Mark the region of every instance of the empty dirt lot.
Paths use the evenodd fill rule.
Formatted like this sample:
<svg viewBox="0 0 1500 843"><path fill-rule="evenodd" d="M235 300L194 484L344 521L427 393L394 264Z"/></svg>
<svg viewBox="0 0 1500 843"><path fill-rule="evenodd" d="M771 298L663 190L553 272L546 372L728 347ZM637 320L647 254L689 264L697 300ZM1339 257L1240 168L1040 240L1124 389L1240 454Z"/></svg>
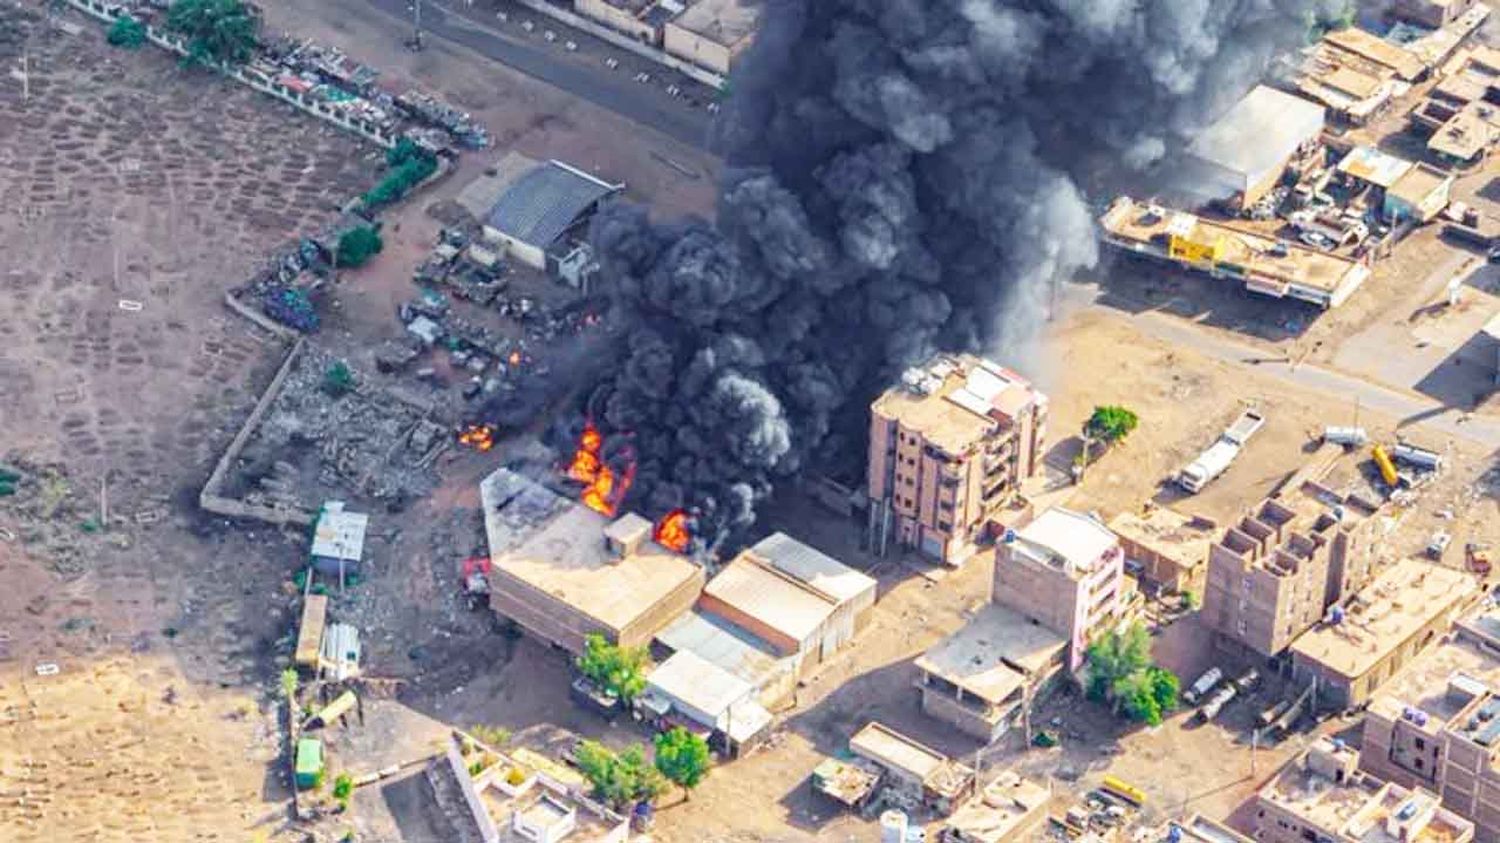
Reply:
<svg viewBox="0 0 1500 843"><path fill-rule="evenodd" d="M0 504L0 779L0 839L20 841L244 839L278 828L283 790L267 764L277 751L272 725L260 707L270 662L260 650L288 621L273 597L285 571L267 563L279 545L262 534L225 531L195 512L196 490L283 351L223 308L221 298L269 249L329 219L334 208L373 180L373 151L314 121L200 71L184 70L159 51L121 52L106 46L97 25L70 14L74 32L48 28L35 8L0 1L0 67L16 68L24 50L30 71L29 92L8 72L0 82L0 247L9 258L0 276L0 399L1 460L23 466L19 494ZM100 492L107 479L108 526L101 530ZM35 667L51 663L59 672L40 676Z"/></svg>

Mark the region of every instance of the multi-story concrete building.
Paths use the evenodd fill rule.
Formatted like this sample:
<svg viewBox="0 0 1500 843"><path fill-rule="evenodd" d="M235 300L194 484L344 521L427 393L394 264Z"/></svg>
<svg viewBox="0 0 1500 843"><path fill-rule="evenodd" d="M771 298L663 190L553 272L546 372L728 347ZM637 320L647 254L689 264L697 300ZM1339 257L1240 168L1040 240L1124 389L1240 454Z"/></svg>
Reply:
<svg viewBox="0 0 1500 843"><path fill-rule="evenodd" d="M968 355L942 356L923 367L907 370L898 386L887 391L872 404L868 470L870 540L877 553L884 554L892 543L918 549L922 554L955 566L976 553L982 540L994 537L991 526L1004 509L1018 500L1021 483L1041 471L1045 444L1048 399L1023 377L992 362Z"/></svg>
<svg viewBox="0 0 1500 843"><path fill-rule="evenodd" d="M1392 682L1369 705L1363 728L1360 769L1408 787L1422 787L1440 794L1445 807L1476 823L1478 841L1500 840L1500 727L1492 728L1500 709L1500 610L1488 605L1456 624L1456 634L1448 636Z"/></svg>
<svg viewBox="0 0 1500 843"><path fill-rule="evenodd" d="M1270 659L1281 655L1296 638L1316 624L1328 609L1367 584L1372 576L1377 505L1355 493L1335 492L1327 478L1338 451L1329 445L1272 496L1226 531L1210 549L1202 618L1221 646L1248 651Z"/></svg>
<svg viewBox="0 0 1500 843"><path fill-rule="evenodd" d="M1467 843L1475 838L1475 824L1442 807L1435 793L1381 781L1358 770L1359 753L1343 743L1323 736L1303 755L1287 764L1259 791L1256 802L1254 839L1263 843L1396 843Z"/></svg>
<svg viewBox="0 0 1500 843"><path fill-rule="evenodd" d="M1087 645L1096 635L1118 623L1123 605L1124 556L1117 537L1094 516L1051 507L1022 529L1007 532L997 549L993 578L992 601L1011 608L1066 638L1069 648L1067 663L1070 671L1082 666Z"/></svg>
<svg viewBox="0 0 1500 843"><path fill-rule="evenodd" d="M1391 9L1397 17L1434 29L1448 25L1456 20L1478 4L1478 0L1395 0Z"/></svg>
<svg viewBox="0 0 1500 843"><path fill-rule="evenodd" d="M1319 702L1343 709L1359 707L1449 628L1459 612L1468 607L1479 591L1469 574L1408 557L1381 572L1369 586L1359 592L1346 606L1333 608L1328 619L1302 635L1290 646L1293 674L1300 687L1316 681Z"/></svg>
<svg viewBox="0 0 1500 843"><path fill-rule="evenodd" d="M738 57L751 43L758 20L760 5L741 0L698 0L666 24L664 31L664 48L667 53L721 75L728 75Z"/></svg>

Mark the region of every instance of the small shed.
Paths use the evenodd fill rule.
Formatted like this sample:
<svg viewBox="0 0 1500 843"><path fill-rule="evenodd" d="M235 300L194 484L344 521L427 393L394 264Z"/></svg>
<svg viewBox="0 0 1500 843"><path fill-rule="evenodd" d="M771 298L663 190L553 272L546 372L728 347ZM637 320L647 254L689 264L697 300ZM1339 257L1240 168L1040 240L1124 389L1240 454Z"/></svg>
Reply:
<svg viewBox="0 0 1500 843"><path fill-rule="evenodd" d="M649 674L642 702L648 711L673 712L713 732L728 744L728 750L733 753L757 740L770 725L771 716L759 702L756 686L685 649L676 653Z"/></svg>
<svg viewBox="0 0 1500 843"><path fill-rule="evenodd" d="M347 574L358 574L362 562L363 546L369 519L368 515L347 511L342 501L330 501L325 504L315 527L311 550L312 562L318 573L341 578Z"/></svg>
<svg viewBox="0 0 1500 843"><path fill-rule="evenodd" d="M321 646L321 669L325 671L336 681L341 681L358 676L360 672L360 646L358 629L350 624L335 623L329 625Z"/></svg>
<svg viewBox="0 0 1500 843"><path fill-rule="evenodd" d="M294 659L297 666L311 670L318 667L325 631L328 599L326 595L310 594L305 599L300 624Z"/></svg>
<svg viewBox="0 0 1500 843"><path fill-rule="evenodd" d="M1419 163L1404 174L1386 191L1383 206L1383 213L1386 219L1392 222L1408 222L1425 223L1433 219L1446 208L1450 200L1454 177L1450 174L1424 163Z"/></svg>
<svg viewBox="0 0 1500 843"><path fill-rule="evenodd" d="M322 780L324 769L323 747L320 740L313 738L301 738L297 744L295 759L295 782L298 789L306 790L316 788Z"/></svg>

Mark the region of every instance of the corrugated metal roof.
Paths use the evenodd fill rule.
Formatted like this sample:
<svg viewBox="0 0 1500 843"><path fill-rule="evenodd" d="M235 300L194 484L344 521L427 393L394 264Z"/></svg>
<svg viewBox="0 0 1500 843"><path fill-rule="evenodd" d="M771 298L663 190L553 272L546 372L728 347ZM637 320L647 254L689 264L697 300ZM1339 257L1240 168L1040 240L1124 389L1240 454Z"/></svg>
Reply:
<svg viewBox="0 0 1500 843"><path fill-rule="evenodd" d="M519 177L504 191L488 215L487 222L490 226L529 245L545 248L560 236L595 202L621 189L622 185L611 185L558 161L550 161L532 169Z"/></svg>
<svg viewBox="0 0 1500 843"><path fill-rule="evenodd" d="M769 678L780 672L793 669L792 659L779 657L771 647L748 632L723 619L691 610L679 617L656 636L656 640L674 651L689 651L714 664L759 687Z"/></svg>
<svg viewBox="0 0 1500 843"><path fill-rule="evenodd" d="M358 561L362 558L362 549L369 518L364 514L350 512L342 509L342 504L329 503L322 514L316 526L311 551L312 555L334 559Z"/></svg>
<svg viewBox="0 0 1500 843"><path fill-rule="evenodd" d="M1338 171L1383 188L1391 187L1413 166L1412 162L1384 152L1369 146L1359 146L1351 150L1337 165Z"/></svg>
<svg viewBox="0 0 1500 843"><path fill-rule="evenodd" d="M753 546L752 551L781 571L790 575L843 604L875 589L877 584L874 579L781 532L777 532Z"/></svg>
<svg viewBox="0 0 1500 843"><path fill-rule="evenodd" d="M692 710L715 719L722 717L733 705L754 696L755 690L751 684L718 666L685 649L674 654L647 676L648 693L654 691L671 701L679 702L688 709L682 713L689 714ZM704 724L715 727L719 726L716 722Z"/></svg>
<svg viewBox="0 0 1500 843"><path fill-rule="evenodd" d="M704 593L717 598L759 622L799 642L805 641L832 613L836 607L835 602L798 583L788 575L781 574L767 564L741 554L706 585Z"/></svg>
<svg viewBox="0 0 1500 843"><path fill-rule="evenodd" d="M1246 176L1258 175L1281 163L1302 143L1318 136L1323 128L1325 108L1302 98L1259 84L1193 141L1191 151L1194 156L1224 169Z"/></svg>

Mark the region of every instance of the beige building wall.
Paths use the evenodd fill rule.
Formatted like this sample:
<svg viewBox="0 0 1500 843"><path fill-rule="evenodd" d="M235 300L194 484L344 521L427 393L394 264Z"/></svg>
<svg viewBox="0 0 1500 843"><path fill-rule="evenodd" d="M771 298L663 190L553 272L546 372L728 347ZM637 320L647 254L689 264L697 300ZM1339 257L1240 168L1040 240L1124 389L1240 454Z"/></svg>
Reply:
<svg viewBox="0 0 1500 843"><path fill-rule="evenodd" d="M604 0L574 0L574 10L580 14L612 29L651 45L660 46L662 42L662 34L644 21L637 18L633 12L626 8L620 8Z"/></svg>
<svg viewBox="0 0 1500 843"><path fill-rule="evenodd" d="M664 48L667 53L722 75L727 75L738 52L737 45L733 47L718 43L681 27L674 22L668 22L664 32Z"/></svg>

